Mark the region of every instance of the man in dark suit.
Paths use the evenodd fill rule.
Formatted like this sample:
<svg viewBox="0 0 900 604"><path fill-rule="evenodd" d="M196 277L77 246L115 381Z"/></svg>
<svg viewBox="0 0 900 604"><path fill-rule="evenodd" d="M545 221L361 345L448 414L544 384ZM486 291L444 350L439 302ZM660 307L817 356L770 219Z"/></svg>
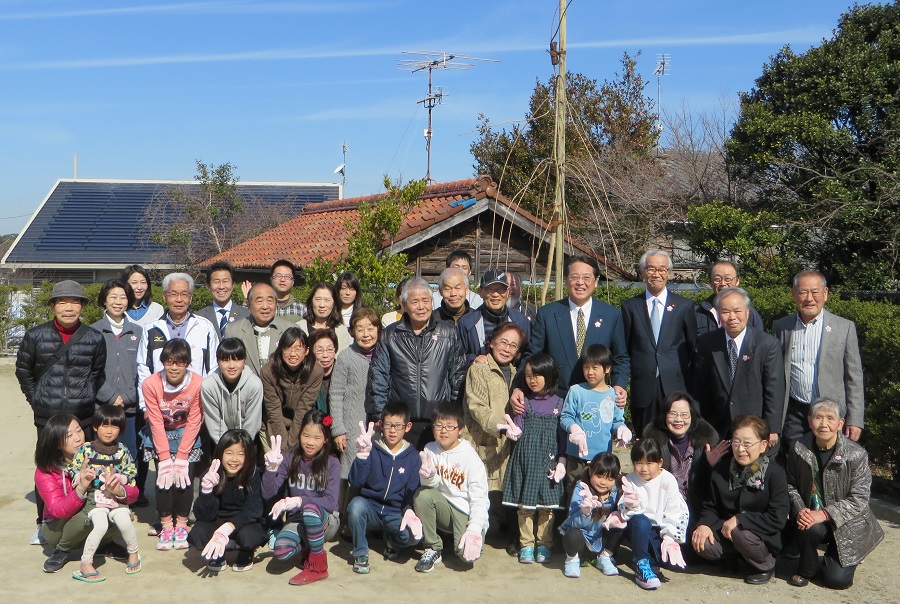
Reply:
<svg viewBox="0 0 900 604"><path fill-rule="evenodd" d="M695 314L698 336L715 330L721 327L718 315L713 303L716 294L727 287L740 287L741 282L738 267L735 263L727 260L721 260L714 263L710 268L710 285L713 291L711 295L695 307ZM765 330L763 321L757 310L751 307L748 322L749 327Z"/></svg>
<svg viewBox="0 0 900 604"><path fill-rule="evenodd" d="M769 446L773 453L782 429L784 402L785 378L781 344L777 339L761 330L748 327L750 300L745 290L738 288L725 288L716 295L715 306L723 327L698 337L692 373L693 387L692 392L699 400L703 417L712 424L723 438L729 438L731 421L740 414L751 414L759 416L768 422L770 431Z"/></svg>
<svg viewBox="0 0 900 604"><path fill-rule="evenodd" d="M532 325L529 346L531 353L545 352L555 360L559 369L559 383L557 393L564 398L571 385L584 382L583 370L579 358L585 346L596 343L609 347L613 355L613 366L610 377L611 385L617 393L616 404L621 407L625 406L627 398L626 390L630 374L630 367L621 312L612 306L592 297L599 280L600 270L598 262L593 258L586 256L572 256L567 259L564 268L568 297L546 305L540 308ZM521 391L517 387L510 398L516 412L524 412L524 402Z"/></svg>
<svg viewBox="0 0 900 604"><path fill-rule="evenodd" d="M234 304L231 297L234 288L233 267L226 262L216 262L209 267L206 276L206 284L213 297L213 303L199 310L195 314L205 318L218 328L220 339L224 337L226 325L240 319L249 317L250 313L244 305Z"/></svg>
<svg viewBox="0 0 900 604"><path fill-rule="evenodd" d="M693 302L667 290L666 284L672 268L671 257L666 251L655 249L645 253L640 260L640 269L646 285L646 291L622 302L622 314L631 370L631 413L635 435L641 436L644 427L656 418L667 395L675 391L684 391L690 383L691 358L696 344L697 332Z"/></svg>
<svg viewBox="0 0 900 604"><path fill-rule="evenodd" d="M773 325L773 332L783 345L784 365L787 387L783 439L792 441L797 440L810 431L807 419L809 404L819 397L828 397L847 408L844 435L855 441L859 439L864 422L864 403L863 372L855 323L823 309L828 297L827 283L823 275L816 271L802 271L793 280L792 297L798 312L777 320Z"/></svg>

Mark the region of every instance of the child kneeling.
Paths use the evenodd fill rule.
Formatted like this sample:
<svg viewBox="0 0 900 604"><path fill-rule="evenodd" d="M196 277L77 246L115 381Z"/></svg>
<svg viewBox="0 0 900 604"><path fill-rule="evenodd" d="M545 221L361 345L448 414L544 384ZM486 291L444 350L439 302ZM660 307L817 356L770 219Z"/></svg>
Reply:
<svg viewBox="0 0 900 604"><path fill-rule="evenodd" d="M484 535L488 527L488 485L486 468L472 445L460 439L460 433L464 430L462 409L458 405L443 402L435 408L433 416L433 430L436 441L427 444L421 455L420 475L422 486L414 497L415 514L421 519L423 530L423 542L426 548L415 568L419 572L431 572L442 560L443 541L437 530L452 531L457 555L467 562L473 563L480 557Z"/></svg>
<svg viewBox="0 0 900 604"><path fill-rule="evenodd" d="M380 425L383 437L373 443L374 424L369 423L367 430L360 421L360 435L356 441L357 452L349 473L349 486L360 489L360 495L352 499L348 507L348 523L352 533L353 542L354 572L364 574L369 573L369 549L366 534L369 529L382 530L385 534L385 558L389 560L397 559L400 549L417 544L422 539L422 526L413 509L413 497L420 484L419 473L421 462L418 452L403 437L411 427L409 406L402 402L390 402L382 410Z"/></svg>

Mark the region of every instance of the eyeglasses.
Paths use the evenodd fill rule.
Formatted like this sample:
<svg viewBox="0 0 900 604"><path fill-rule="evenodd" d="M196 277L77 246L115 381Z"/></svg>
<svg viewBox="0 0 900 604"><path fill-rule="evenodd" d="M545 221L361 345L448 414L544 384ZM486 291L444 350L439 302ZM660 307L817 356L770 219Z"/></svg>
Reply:
<svg viewBox="0 0 900 604"><path fill-rule="evenodd" d="M336 349L333 347L317 347L312 350L316 354L335 353Z"/></svg>
<svg viewBox="0 0 900 604"><path fill-rule="evenodd" d="M407 424L403 423L382 423L382 428L384 431L393 430L399 431L406 428Z"/></svg>
<svg viewBox="0 0 900 604"><path fill-rule="evenodd" d="M192 297L192 292L178 292L168 291L164 293L166 297L174 299L186 299Z"/></svg>
<svg viewBox="0 0 900 604"><path fill-rule="evenodd" d="M575 275L573 274L566 277L566 281L573 283L584 283L589 284L594 282L595 278L593 275Z"/></svg>
<svg viewBox="0 0 900 604"><path fill-rule="evenodd" d="M664 267L647 267L644 269L646 274L653 275L659 274L661 275L668 274L669 269Z"/></svg>
<svg viewBox="0 0 900 604"><path fill-rule="evenodd" d="M737 441L731 441L731 445L734 449L738 449L742 448L748 450L757 445L762 441L751 442Z"/></svg>
<svg viewBox="0 0 900 604"><path fill-rule="evenodd" d="M505 339L499 339L494 343L497 345L508 348L514 351L519 350L519 344Z"/></svg>
<svg viewBox="0 0 900 604"><path fill-rule="evenodd" d="M292 280L295 278L291 275L287 274L274 274L276 275L272 275L272 280L276 280L280 281L285 280Z"/></svg>
<svg viewBox="0 0 900 604"><path fill-rule="evenodd" d="M670 419L691 419L691 412L669 412L666 417Z"/></svg>
<svg viewBox="0 0 900 604"><path fill-rule="evenodd" d="M735 281L736 281L737 277L721 277L717 276L712 279L713 284L722 284L729 285Z"/></svg>
<svg viewBox="0 0 900 604"><path fill-rule="evenodd" d="M437 424L433 426L434 431L441 433L446 433L451 432L456 430L460 427L457 425L449 426L451 425L437 425Z"/></svg>
<svg viewBox="0 0 900 604"><path fill-rule="evenodd" d="M163 365L169 367L174 366L183 368L188 366L189 362L182 361L178 361L173 359L168 359L163 361Z"/></svg>

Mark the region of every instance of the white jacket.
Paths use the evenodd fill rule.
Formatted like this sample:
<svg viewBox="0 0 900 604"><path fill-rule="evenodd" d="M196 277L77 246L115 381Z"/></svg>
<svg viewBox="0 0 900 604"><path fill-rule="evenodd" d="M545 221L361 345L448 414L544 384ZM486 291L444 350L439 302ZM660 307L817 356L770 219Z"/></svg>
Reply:
<svg viewBox="0 0 900 604"><path fill-rule="evenodd" d="M668 536L679 543L685 543L689 519L689 511L686 503L680 492L677 480L674 475L663 469L659 476L649 481L645 481L633 472L627 475L627 479L631 482L640 501L638 509L634 510L626 509L621 498L619 502L619 510L623 518L627 520L634 516L642 514L649 518L655 526L660 527L660 537Z"/></svg>
<svg viewBox="0 0 900 604"><path fill-rule="evenodd" d="M460 440L458 445L449 451L444 451L437 442L430 442L424 447L424 452L431 460L437 471L431 478L420 480L423 486L438 489L453 507L470 517L466 529L483 535L489 527L488 512L489 507L487 473L484 464L473 447L468 441Z"/></svg>
<svg viewBox="0 0 900 604"><path fill-rule="evenodd" d="M245 429L254 440L260 430L262 423L263 387L261 380L246 364L233 391L229 391L218 368L204 380L201 389L201 396L204 423L214 443L218 443L223 434L230 429Z"/></svg>

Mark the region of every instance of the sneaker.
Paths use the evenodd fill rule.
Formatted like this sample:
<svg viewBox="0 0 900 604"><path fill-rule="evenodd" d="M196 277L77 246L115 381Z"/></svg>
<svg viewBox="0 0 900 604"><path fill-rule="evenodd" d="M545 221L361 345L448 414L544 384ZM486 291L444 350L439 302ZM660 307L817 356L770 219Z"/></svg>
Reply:
<svg viewBox="0 0 900 604"><path fill-rule="evenodd" d="M551 559L551 551L549 547L545 545L539 545L536 550L535 559L534 557L535 562L540 563L549 563Z"/></svg>
<svg viewBox="0 0 900 604"><path fill-rule="evenodd" d="M635 582L644 589L650 590L657 589L661 584L657 576L652 569L649 559L644 558L637 561L635 571Z"/></svg>
<svg viewBox="0 0 900 604"><path fill-rule="evenodd" d="M55 573L62 569L68 560L69 552L55 549L45 562L43 566L43 571L46 573Z"/></svg>
<svg viewBox="0 0 900 604"><path fill-rule="evenodd" d="M43 536L41 532L41 526L39 523L36 528L33 534L30 539L29 544L32 545L39 545L41 546L46 544L46 541Z"/></svg>
<svg viewBox="0 0 900 604"><path fill-rule="evenodd" d="M352 569L354 573L361 574L368 574L370 570L368 554L361 556L355 556Z"/></svg>
<svg viewBox="0 0 900 604"><path fill-rule="evenodd" d="M148 526L147 535L150 536L158 536L162 531L161 522L158 520Z"/></svg>
<svg viewBox="0 0 900 604"><path fill-rule="evenodd" d="M564 565L564 576L571 578L579 578L581 574L581 568L580 561L578 556L570 557L567 556Z"/></svg>
<svg viewBox="0 0 900 604"><path fill-rule="evenodd" d="M388 561L398 560L400 554L400 550L392 546L390 542L386 542L383 554L384 559Z"/></svg>
<svg viewBox="0 0 900 604"><path fill-rule="evenodd" d="M208 571L217 573L223 571L227 566L225 558L221 557L208 562L206 567Z"/></svg>
<svg viewBox="0 0 900 604"><path fill-rule="evenodd" d="M239 551L232 567L233 572L243 572L251 570L254 564L254 552L249 550L239 550Z"/></svg>
<svg viewBox="0 0 900 604"><path fill-rule="evenodd" d="M166 527L160 531L158 542L156 548L161 551L167 551L173 549L175 545L175 529L172 527Z"/></svg>
<svg viewBox="0 0 900 604"><path fill-rule="evenodd" d="M415 566L415 570L418 572L427 573L432 571L436 565L442 563L442 556L441 551L430 549L432 548L427 548L424 552Z"/></svg>
<svg viewBox="0 0 900 604"><path fill-rule="evenodd" d="M602 555L602 554L597 557L596 565L598 569L602 571L605 576L615 576L620 574L613 557L609 555Z"/></svg>
<svg viewBox="0 0 900 604"><path fill-rule="evenodd" d="M181 550L188 549L189 545L187 540L188 536L188 530L184 527L178 527L174 529L174 549Z"/></svg>
<svg viewBox="0 0 900 604"><path fill-rule="evenodd" d="M535 562L534 550L534 546L523 546L520 551L518 560L522 564L531 564Z"/></svg>

